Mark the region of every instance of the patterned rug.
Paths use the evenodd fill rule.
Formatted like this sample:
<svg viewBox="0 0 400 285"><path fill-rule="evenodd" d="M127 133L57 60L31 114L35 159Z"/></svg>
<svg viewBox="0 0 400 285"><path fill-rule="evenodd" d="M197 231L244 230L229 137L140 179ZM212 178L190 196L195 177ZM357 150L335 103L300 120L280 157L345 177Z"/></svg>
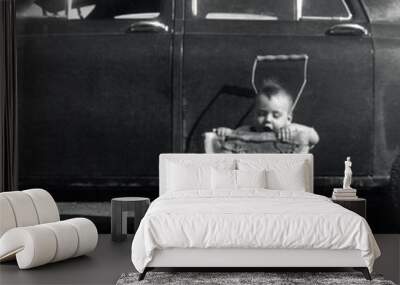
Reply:
<svg viewBox="0 0 400 285"><path fill-rule="evenodd" d="M372 275L373 281L366 280L361 273L357 272L148 272L144 280L138 281L139 273L134 273L122 274L115 285L137 285L156 284L160 285L167 284L175 285L194 284L232 285L235 284L239 285L254 284L281 285L315 284L342 285L358 284L379 285L396 285L392 281L384 280L382 276L378 275Z"/></svg>

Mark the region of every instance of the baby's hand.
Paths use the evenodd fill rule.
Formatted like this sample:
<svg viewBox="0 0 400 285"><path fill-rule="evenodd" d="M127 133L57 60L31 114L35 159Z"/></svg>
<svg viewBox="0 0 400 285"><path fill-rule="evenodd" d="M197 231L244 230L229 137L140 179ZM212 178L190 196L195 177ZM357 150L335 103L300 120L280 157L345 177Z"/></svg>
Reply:
<svg viewBox="0 0 400 285"><path fill-rule="evenodd" d="M279 129L278 134L278 139L283 142L289 143L293 143L293 138L292 129L289 124L289 126Z"/></svg>
<svg viewBox="0 0 400 285"><path fill-rule="evenodd" d="M290 125L288 126L280 129L278 133L278 138L280 141L292 144L301 145L308 145L308 138L306 134L298 129L295 125Z"/></svg>
<svg viewBox="0 0 400 285"><path fill-rule="evenodd" d="M221 128L217 128L213 130L217 135L223 137L230 136L233 132L233 130L229 128L223 127L219 127Z"/></svg>

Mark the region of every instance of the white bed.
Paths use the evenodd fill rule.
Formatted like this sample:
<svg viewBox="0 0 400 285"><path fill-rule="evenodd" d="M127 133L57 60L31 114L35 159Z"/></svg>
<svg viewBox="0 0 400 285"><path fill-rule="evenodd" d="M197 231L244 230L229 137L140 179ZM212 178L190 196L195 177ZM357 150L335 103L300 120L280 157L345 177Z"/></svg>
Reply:
<svg viewBox="0 0 400 285"><path fill-rule="evenodd" d="M264 267L352 267L361 269L367 279L372 269L374 260L381 254L367 223L362 217L332 202L328 198L313 194L313 158L310 154L163 154L160 157L160 197L154 201L142 221L134 238L132 246L132 261L137 270L142 273L140 279L144 278L145 272L154 267ZM259 186L261 179L265 173L266 186ZM210 179L212 184L204 183ZM234 188L229 182L235 183Z"/></svg>

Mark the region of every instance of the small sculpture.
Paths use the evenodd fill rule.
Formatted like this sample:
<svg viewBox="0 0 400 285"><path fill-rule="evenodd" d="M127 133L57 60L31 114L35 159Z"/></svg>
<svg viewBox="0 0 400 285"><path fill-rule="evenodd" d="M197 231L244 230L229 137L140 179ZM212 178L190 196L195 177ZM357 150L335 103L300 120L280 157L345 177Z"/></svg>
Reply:
<svg viewBox="0 0 400 285"><path fill-rule="evenodd" d="M344 162L345 166L344 176L343 183L343 189L352 189L351 185L352 175L352 171L351 169L352 163L350 159L350 157L347 157L346 161Z"/></svg>

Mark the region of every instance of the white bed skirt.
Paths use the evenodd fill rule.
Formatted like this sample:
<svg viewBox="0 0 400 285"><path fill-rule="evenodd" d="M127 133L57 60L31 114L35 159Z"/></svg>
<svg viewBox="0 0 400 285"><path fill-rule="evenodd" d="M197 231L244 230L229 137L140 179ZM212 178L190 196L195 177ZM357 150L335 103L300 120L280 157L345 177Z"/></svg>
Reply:
<svg viewBox="0 0 400 285"><path fill-rule="evenodd" d="M217 249L169 248L171 249L155 250L153 258L147 267L365 267L367 266L361 255L360 250L340 250L318 249Z"/></svg>

